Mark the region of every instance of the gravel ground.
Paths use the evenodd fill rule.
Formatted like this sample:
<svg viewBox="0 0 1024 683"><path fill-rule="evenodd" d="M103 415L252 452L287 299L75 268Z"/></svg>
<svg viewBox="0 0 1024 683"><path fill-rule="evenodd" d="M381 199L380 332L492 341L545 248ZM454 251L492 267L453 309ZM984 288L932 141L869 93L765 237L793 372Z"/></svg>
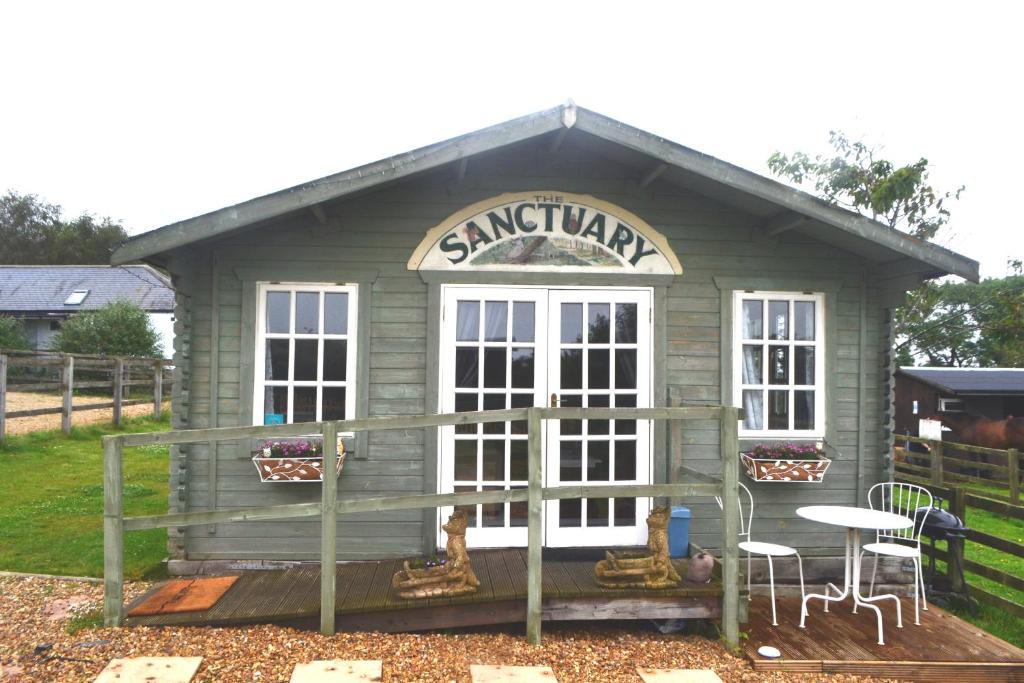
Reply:
<svg viewBox="0 0 1024 683"><path fill-rule="evenodd" d="M43 408L59 408L62 404L62 397L56 394L11 391L7 395L7 412ZM12 435L61 428L61 415L56 413L38 416L7 419L7 434ZM77 425L110 422L112 418L112 408L72 412L72 424ZM149 403L122 407L123 417L134 417L152 414L153 404ZM111 402L112 398L92 396L85 397L75 396L73 400L75 406ZM164 411L169 410L169 403L165 402Z"/></svg>
<svg viewBox="0 0 1024 683"><path fill-rule="evenodd" d="M383 659L384 682L469 682L470 664L550 665L561 683L639 682L635 667L713 668L724 681L840 681L871 680L847 676L767 674L754 672L745 661L729 654L716 642L697 636L659 635L641 623L626 628L616 624L572 625L545 625L543 646L528 646L519 630L481 629L456 633L404 634L355 633L324 637L316 633L266 625L243 628L88 628L70 636L67 632L68 621L100 610L102 602L102 587L95 584L45 578L0 578L0 680L11 683L25 681L58 681L68 683L91 681L112 658L139 656L203 656L203 662L195 681L240 683L288 681L294 665L316 659ZM125 587L129 599L147 588L147 584L137 583Z"/></svg>

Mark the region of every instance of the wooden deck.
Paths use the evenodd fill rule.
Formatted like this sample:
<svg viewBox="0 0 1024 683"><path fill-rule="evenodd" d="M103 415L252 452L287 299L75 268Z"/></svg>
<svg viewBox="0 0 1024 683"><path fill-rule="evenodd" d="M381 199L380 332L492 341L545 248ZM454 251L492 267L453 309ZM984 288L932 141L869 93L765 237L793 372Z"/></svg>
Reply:
<svg viewBox="0 0 1024 683"><path fill-rule="evenodd" d="M406 631L526 621L527 569L525 549L473 551L473 566L481 585L474 595L409 601L398 597L391 586L392 575L402 566L400 560L338 564L335 604L338 630ZM684 584L679 588L655 591L603 589L594 582L594 561L543 561L543 620L662 618L720 618L722 587L718 579L709 584ZM277 622L305 624L319 619L320 584L318 564L278 571L247 571L209 611L127 618L126 625L220 625ZM685 575L687 560L675 560L680 575ZM147 597L149 593L133 601L129 609Z"/></svg>
<svg viewBox="0 0 1024 683"><path fill-rule="evenodd" d="M811 601L805 630L799 628L799 598L779 599L777 604L779 627L771 626L770 603L766 597L756 597L750 606L746 630L749 634L743 645L744 652L756 670L814 673L838 673L926 681L1019 681L1024 682L1024 651L1009 644L934 606L921 613L921 625L913 625L913 600L903 599L904 628L898 629L892 603L879 605L883 608L885 646L878 645L875 612L863 609L852 615L852 602L831 603L829 613L823 613L820 601ZM756 653L763 644L777 647L783 655L779 660L767 660Z"/></svg>

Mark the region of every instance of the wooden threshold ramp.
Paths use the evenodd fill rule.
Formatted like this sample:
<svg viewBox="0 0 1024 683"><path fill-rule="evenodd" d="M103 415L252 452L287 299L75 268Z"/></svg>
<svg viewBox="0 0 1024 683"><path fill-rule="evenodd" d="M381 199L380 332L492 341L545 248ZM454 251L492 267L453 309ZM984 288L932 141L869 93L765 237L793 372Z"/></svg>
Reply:
<svg viewBox="0 0 1024 683"><path fill-rule="evenodd" d="M401 560L347 563L336 566L336 623L338 630L395 632L521 622L526 620L527 567L525 549L472 551L471 558L481 585L475 594L455 597L408 600L397 597L391 585L392 576L401 566ZM722 586L717 580L710 584L684 584L678 588L656 591L603 589L594 582L593 561L545 561L543 565L543 620L659 619L720 618ZM245 572L213 607L201 612L128 617L126 625L221 625L274 622L313 627L319 623L320 587L318 564L284 570ZM686 560L675 560L679 573L685 577ZM148 593L135 600L129 608L146 600Z"/></svg>
<svg viewBox="0 0 1024 683"><path fill-rule="evenodd" d="M921 625L914 625L913 598L902 600L904 627L897 629L894 603L890 601L878 603L883 612L885 645L877 645L877 625L875 611L863 608L853 615L851 601L830 604L828 613L823 613L821 600L811 600L805 629L799 628L800 598L784 598L777 601L779 627L771 626L771 606L767 597L758 596L751 602L746 630L750 636L743 642L743 651L756 670L802 673L846 674L919 681L996 682L1024 682L1024 651L980 629L933 605L921 613ZM781 658L772 660L757 655L758 647L769 645L780 649Z"/></svg>

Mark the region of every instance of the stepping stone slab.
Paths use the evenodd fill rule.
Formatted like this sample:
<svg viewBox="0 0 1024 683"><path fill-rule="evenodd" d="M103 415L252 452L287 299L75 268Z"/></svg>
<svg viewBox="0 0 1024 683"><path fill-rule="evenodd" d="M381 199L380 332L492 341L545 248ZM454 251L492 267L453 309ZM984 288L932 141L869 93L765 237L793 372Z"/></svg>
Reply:
<svg viewBox="0 0 1024 683"><path fill-rule="evenodd" d="M378 682L382 681L382 660L318 660L313 662L298 665L294 668L290 683L349 683Z"/></svg>
<svg viewBox="0 0 1024 683"><path fill-rule="evenodd" d="M706 669L666 669L638 668L637 673L645 683L723 683L721 678L712 670Z"/></svg>
<svg viewBox="0 0 1024 683"><path fill-rule="evenodd" d="M551 667L543 666L515 666L493 665L470 665L471 681L475 683L557 683Z"/></svg>
<svg viewBox="0 0 1024 683"><path fill-rule="evenodd" d="M202 661L202 657L138 657L112 660L96 679L94 683L190 683Z"/></svg>

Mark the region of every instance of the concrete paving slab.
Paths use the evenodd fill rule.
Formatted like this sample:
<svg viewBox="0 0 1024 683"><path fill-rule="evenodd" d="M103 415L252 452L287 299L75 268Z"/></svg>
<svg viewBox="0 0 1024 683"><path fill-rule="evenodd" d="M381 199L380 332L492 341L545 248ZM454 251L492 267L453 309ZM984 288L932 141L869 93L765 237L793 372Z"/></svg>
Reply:
<svg viewBox="0 0 1024 683"><path fill-rule="evenodd" d="M377 682L382 681L382 660L318 660L310 663L300 664L295 667L291 679L291 683L354 683Z"/></svg>
<svg viewBox="0 0 1024 683"><path fill-rule="evenodd" d="M470 665L471 679L473 683L557 683L551 667L543 666L516 666L494 665Z"/></svg>
<svg viewBox="0 0 1024 683"><path fill-rule="evenodd" d="M202 657L138 657L116 659L112 660L96 679L94 683L190 683L202 661Z"/></svg>
<svg viewBox="0 0 1024 683"><path fill-rule="evenodd" d="M637 667L637 673L645 683L723 683L721 678L712 670L706 669L660 669Z"/></svg>

